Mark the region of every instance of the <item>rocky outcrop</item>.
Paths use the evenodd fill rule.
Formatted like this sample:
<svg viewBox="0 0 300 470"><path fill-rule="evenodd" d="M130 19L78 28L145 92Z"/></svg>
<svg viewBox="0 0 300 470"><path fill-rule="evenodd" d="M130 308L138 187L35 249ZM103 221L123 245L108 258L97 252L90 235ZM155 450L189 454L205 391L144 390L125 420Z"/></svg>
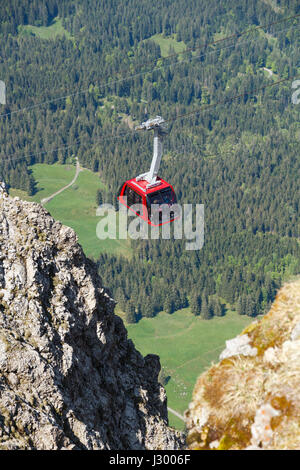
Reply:
<svg viewBox="0 0 300 470"><path fill-rule="evenodd" d="M222 450L247 449L300 449L300 406L299 402L300 390L300 280L282 287L269 313L260 320L253 323L236 339L228 342L225 351L221 354L219 363L213 366L199 378L193 393L193 399L186 414L188 433L188 445L190 449L218 449Z"/></svg>
<svg viewBox="0 0 300 470"><path fill-rule="evenodd" d="M109 293L103 287L95 265L85 257L73 231L56 221L40 205L9 198L1 185L0 198L0 449L177 449L183 446L181 435L168 427L165 389L157 382L160 369L159 357L152 355L143 358L128 338L126 330L120 318L114 315L114 302Z"/></svg>

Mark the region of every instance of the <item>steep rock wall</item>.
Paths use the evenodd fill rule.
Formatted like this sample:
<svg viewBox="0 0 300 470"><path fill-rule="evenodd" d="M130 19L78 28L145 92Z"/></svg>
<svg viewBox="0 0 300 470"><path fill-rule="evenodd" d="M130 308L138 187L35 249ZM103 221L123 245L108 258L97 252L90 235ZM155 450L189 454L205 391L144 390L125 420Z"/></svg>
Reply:
<svg viewBox="0 0 300 470"><path fill-rule="evenodd" d="M9 198L1 186L0 197L0 449L177 449L183 446L182 436L168 427L165 389L157 382L160 369L159 357L152 355L142 356L127 337L127 332L120 318L114 314L114 302L107 290L103 287L95 265L85 257L73 230L62 225L51 217L40 205Z"/></svg>

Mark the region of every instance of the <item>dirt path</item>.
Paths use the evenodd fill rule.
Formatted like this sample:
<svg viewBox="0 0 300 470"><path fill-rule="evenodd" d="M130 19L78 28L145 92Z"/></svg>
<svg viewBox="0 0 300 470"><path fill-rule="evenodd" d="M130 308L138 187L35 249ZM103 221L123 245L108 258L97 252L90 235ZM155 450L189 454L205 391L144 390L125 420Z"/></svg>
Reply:
<svg viewBox="0 0 300 470"><path fill-rule="evenodd" d="M273 71L272 70L265 67L263 67L264 70L268 72L269 76L273 76Z"/></svg>
<svg viewBox="0 0 300 470"><path fill-rule="evenodd" d="M48 197L41 200L41 204L45 205L46 204L52 200L53 198L61 193L65 190L72 186L76 181L81 170L80 165L78 158L77 156L76 158L76 171L75 175L73 179L70 183L59 190Z"/></svg>
<svg viewBox="0 0 300 470"><path fill-rule="evenodd" d="M175 415L177 417L184 422L185 422L185 421L184 417L174 410L172 408L168 407L168 411Z"/></svg>
<svg viewBox="0 0 300 470"><path fill-rule="evenodd" d="M206 353L201 353L200 355L195 357L192 359L187 361L174 369L176 371L181 368L186 366L187 364L196 360L200 361L201 363L201 359L208 354L209 354L212 352L214 352L220 350L220 352L226 348L223 346L221 346L216 348L205 352ZM204 361L204 365L207 365L206 361Z"/></svg>

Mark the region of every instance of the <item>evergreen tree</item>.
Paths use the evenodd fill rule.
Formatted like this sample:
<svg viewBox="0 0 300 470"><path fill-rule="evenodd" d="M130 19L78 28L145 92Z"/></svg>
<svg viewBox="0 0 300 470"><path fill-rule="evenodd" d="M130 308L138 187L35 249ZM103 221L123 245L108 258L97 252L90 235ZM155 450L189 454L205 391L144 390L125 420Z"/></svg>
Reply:
<svg viewBox="0 0 300 470"><path fill-rule="evenodd" d="M245 315L246 313L246 300L244 295L243 295L239 297L237 303L237 313L240 315Z"/></svg>
<svg viewBox="0 0 300 470"><path fill-rule="evenodd" d="M212 314L211 307L205 296L204 298L202 298L201 316L203 319L208 320L212 318Z"/></svg>
<svg viewBox="0 0 300 470"><path fill-rule="evenodd" d="M223 307L221 303L218 298L212 298L211 301L213 313L213 315L218 316L220 316L219 317L224 315L224 312Z"/></svg>
<svg viewBox="0 0 300 470"><path fill-rule="evenodd" d="M136 323L136 315L135 306L130 302L131 301L127 302L125 309L125 319L127 323Z"/></svg>
<svg viewBox="0 0 300 470"><path fill-rule="evenodd" d="M146 297L143 307L143 315L148 318L152 318L154 316L155 312L151 301L149 297Z"/></svg>
<svg viewBox="0 0 300 470"><path fill-rule="evenodd" d="M252 295L248 295L247 297L246 304L246 315L251 316L249 317L254 317L257 315L256 306L255 300L253 299Z"/></svg>
<svg viewBox="0 0 300 470"><path fill-rule="evenodd" d="M201 314L201 306L202 300L200 295L195 291L193 291L191 295L190 305L191 311L195 316L197 316Z"/></svg>
<svg viewBox="0 0 300 470"><path fill-rule="evenodd" d="M170 296L171 295L166 295L163 307L163 309L166 313L171 314L174 312L174 304Z"/></svg>
<svg viewBox="0 0 300 470"><path fill-rule="evenodd" d="M99 189L98 188L97 193L96 202L98 206L101 206L103 203L103 195L101 190Z"/></svg>

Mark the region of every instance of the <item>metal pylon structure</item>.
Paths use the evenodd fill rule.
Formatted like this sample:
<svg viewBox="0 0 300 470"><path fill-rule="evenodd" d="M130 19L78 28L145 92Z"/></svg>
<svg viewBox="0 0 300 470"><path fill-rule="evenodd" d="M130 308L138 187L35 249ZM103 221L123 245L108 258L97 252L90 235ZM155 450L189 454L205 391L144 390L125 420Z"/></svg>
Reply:
<svg viewBox="0 0 300 470"><path fill-rule="evenodd" d="M160 116L156 116L156 118L150 119L134 129L139 130L154 130L153 158L151 165L150 170L146 173L141 174L136 177L136 181L144 180L148 182L147 189L160 184L159 180L157 179L158 173L160 167L163 151L163 138L168 132L167 128L166 128L164 119Z"/></svg>

